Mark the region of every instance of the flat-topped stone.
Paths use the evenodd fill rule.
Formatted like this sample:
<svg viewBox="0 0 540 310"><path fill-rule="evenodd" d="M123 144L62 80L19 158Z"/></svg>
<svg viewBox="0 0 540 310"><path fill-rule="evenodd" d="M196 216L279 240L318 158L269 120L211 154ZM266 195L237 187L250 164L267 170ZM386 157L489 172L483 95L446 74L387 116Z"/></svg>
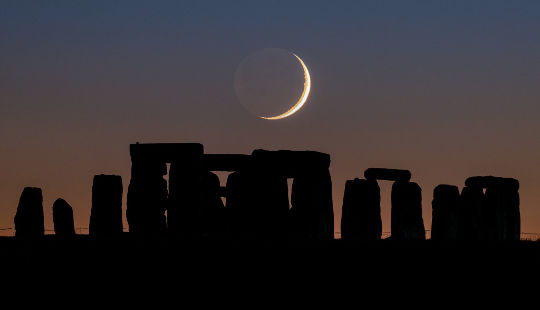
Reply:
<svg viewBox="0 0 540 310"><path fill-rule="evenodd" d="M130 145L130 153L132 161L140 160L157 160L167 162L169 162L187 157L198 156L202 156L204 149L203 145L198 143L137 143Z"/></svg>
<svg viewBox="0 0 540 310"><path fill-rule="evenodd" d="M381 168L368 168L364 173L365 178L369 180L378 180L399 181L403 181L407 182L411 179L411 175L410 171L406 170L395 169Z"/></svg>
<svg viewBox="0 0 540 310"><path fill-rule="evenodd" d="M476 187L487 188L495 186L503 186L511 188L514 190L519 190L519 181L515 179L511 178L507 178L491 176L473 176L475 177L470 177L465 181L465 185L471 187Z"/></svg>

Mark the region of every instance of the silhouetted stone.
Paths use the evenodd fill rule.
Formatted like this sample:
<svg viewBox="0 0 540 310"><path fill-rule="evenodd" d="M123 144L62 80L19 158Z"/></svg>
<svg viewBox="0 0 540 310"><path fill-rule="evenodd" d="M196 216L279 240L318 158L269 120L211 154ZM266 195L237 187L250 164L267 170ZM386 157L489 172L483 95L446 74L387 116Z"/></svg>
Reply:
<svg viewBox="0 0 540 310"><path fill-rule="evenodd" d="M474 186L466 186L461 190L458 219L458 239L466 241L482 240L486 239L484 225L485 216L484 218L485 198L482 187Z"/></svg>
<svg viewBox="0 0 540 310"><path fill-rule="evenodd" d="M329 171L328 169L315 169L301 173L295 177L293 181L291 197L292 207L290 211L291 215L291 233L294 238L310 240L330 240L334 238L334 221L332 195L332 183Z"/></svg>
<svg viewBox="0 0 540 310"><path fill-rule="evenodd" d="M199 230L201 238L223 238L226 231L226 223L224 205L220 195L220 191L221 189L219 179L217 175L208 171L203 175L203 195L202 208L198 214Z"/></svg>
<svg viewBox="0 0 540 310"><path fill-rule="evenodd" d="M167 208L168 191L167 187L167 183L163 177L167 172L167 168L165 163L150 161L144 161L134 160L132 163L132 170L130 183L128 189L126 214L129 226L130 233L141 234L153 234L164 233L166 230L166 223L165 212Z"/></svg>
<svg viewBox="0 0 540 310"><path fill-rule="evenodd" d="M201 157L203 153L203 145L196 143L160 143L140 144L130 144L130 152L132 163L132 174L128 191L127 216L130 232L137 234L151 235L165 233L168 224L170 231L179 231L183 221L178 218L183 216L179 210L179 204L184 203L179 195L184 193L181 189L183 182L187 184L192 179L194 183L201 185L200 175L197 176L186 174L182 170L188 172L201 167ZM167 188L167 183L163 177L167 172L166 163L171 163L169 194ZM188 188L186 195L197 195L197 192L189 193L189 184L183 187ZM191 219L187 216L184 220L189 224ZM184 229L191 230L188 224ZM167 210L167 219L164 215ZM179 183L179 179L184 180Z"/></svg>
<svg viewBox="0 0 540 310"><path fill-rule="evenodd" d="M517 179L488 176L477 176L468 178L465 182L466 186L464 189L469 196L462 199L462 209L472 211L472 216L463 211L463 220L460 216L460 220L469 225L472 233L468 234L464 234L463 238L467 239L488 241L507 240L519 240L520 236L519 187L519 183Z"/></svg>
<svg viewBox="0 0 540 310"><path fill-rule="evenodd" d="M519 194L515 185L507 182L501 182L501 183L490 185L486 190L486 209L489 215L487 226L490 238L494 240L520 240L520 223L519 200Z"/></svg>
<svg viewBox="0 0 540 310"><path fill-rule="evenodd" d="M44 222L43 207L42 203L43 201L41 188L25 187L21 195L14 220L15 226L15 235L18 237L25 237L34 238L44 236Z"/></svg>
<svg viewBox="0 0 540 310"><path fill-rule="evenodd" d="M471 187L479 187L487 189L487 188L495 186L502 186L516 191L519 190L519 181L515 179L511 178L506 178L490 176L476 176L474 177L470 177L465 181L465 185Z"/></svg>
<svg viewBox="0 0 540 310"><path fill-rule="evenodd" d="M422 216L421 189L415 182L401 182L399 181L394 183L392 187L391 200L392 207L391 212L391 235L392 239L425 239L425 230Z"/></svg>
<svg viewBox="0 0 540 310"><path fill-rule="evenodd" d="M230 174L227 181L227 193L226 208L231 220L231 228L234 238L239 239L264 240L281 240L285 238L287 233L287 221L289 209L288 192L287 179L283 176L269 171L263 170L254 167L249 171L244 170L235 172Z"/></svg>
<svg viewBox="0 0 540 310"><path fill-rule="evenodd" d="M369 180L385 180L394 181L407 182L411 179L411 175L410 171L406 170L393 169L381 168L368 168L364 173L365 178Z"/></svg>
<svg viewBox="0 0 540 310"><path fill-rule="evenodd" d="M434 190L432 205L432 221L431 240L457 240L458 236L458 228L459 198L459 190L457 186L449 185L438 185Z"/></svg>
<svg viewBox="0 0 540 310"><path fill-rule="evenodd" d="M122 214L122 199L123 187L121 177L116 175L105 175L101 174L94 177L92 189L92 207L91 211L89 232L91 236L112 236L120 234L123 232Z"/></svg>
<svg viewBox="0 0 540 310"><path fill-rule="evenodd" d="M56 236L61 237L73 237L75 234L75 230L72 207L63 199L57 199L53 205L53 215L54 229Z"/></svg>
<svg viewBox="0 0 540 310"><path fill-rule="evenodd" d="M382 224L380 211L380 189L376 180L357 179L346 181L342 210L341 231L341 238L346 240L350 239L373 240L381 239L382 229Z"/></svg>
<svg viewBox="0 0 540 310"><path fill-rule="evenodd" d="M172 162L170 166L169 177L169 200L167 212L167 218L168 230L172 235L183 238L197 238L200 230L198 219L199 215L203 208L204 199L204 180L206 172L203 165L202 154L194 154L185 153L184 157Z"/></svg>

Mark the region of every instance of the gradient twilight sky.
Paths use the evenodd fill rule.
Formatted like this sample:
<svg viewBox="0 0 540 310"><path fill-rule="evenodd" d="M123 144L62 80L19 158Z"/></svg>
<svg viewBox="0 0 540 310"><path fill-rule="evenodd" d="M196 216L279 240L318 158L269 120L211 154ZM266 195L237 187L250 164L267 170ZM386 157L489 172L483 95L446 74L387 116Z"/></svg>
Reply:
<svg viewBox="0 0 540 310"><path fill-rule="evenodd" d="M336 228L338 231L345 180L362 176L367 167L409 168L423 190L423 213L426 230L431 228L431 203L433 187L444 182L462 187L466 176L491 175L519 178L523 232L540 232L540 1L302 1L46 1L0 0L0 227L12 227L18 200L24 186L42 187L47 229L52 229L52 201L61 196L74 207L76 227L89 226L92 175L102 173L122 175L125 195L130 175L129 143L137 142L203 142L207 153L249 153L256 148L274 149L317 150L331 154ZM284 121L268 121L256 118L239 103L234 88L234 73L240 62L251 53L267 47L286 49L301 56L312 73L312 92L303 110ZM390 184L381 182L383 230L390 231Z"/></svg>

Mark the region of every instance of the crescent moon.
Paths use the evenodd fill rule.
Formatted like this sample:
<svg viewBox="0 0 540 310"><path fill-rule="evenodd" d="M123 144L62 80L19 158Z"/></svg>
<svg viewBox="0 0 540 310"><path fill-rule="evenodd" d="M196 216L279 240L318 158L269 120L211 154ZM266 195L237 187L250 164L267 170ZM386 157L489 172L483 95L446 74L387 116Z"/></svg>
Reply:
<svg viewBox="0 0 540 310"><path fill-rule="evenodd" d="M307 67L303 61L300 57L293 53L293 54L299 61L303 68L304 72L305 81L304 82L304 88L299 100L298 100L294 106L293 106L287 111L282 114L276 116L266 117L260 117L267 120L274 120L283 119L292 115L298 111L306 102L310 92L311 86L311 80L309 72Z"/></svg>

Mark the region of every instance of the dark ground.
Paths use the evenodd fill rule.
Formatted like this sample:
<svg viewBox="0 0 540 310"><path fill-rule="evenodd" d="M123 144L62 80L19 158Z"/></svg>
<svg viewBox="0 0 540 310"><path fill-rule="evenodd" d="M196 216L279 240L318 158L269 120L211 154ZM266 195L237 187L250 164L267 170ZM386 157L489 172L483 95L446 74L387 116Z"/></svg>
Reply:
<svg viewBox="0 0 540 310"><path fill-rule="evenodd" d="M406 303L410 299L442 294L447 302L485 295L486 301L509 297L516 293L523 294L525 290L540 292L539 283L540 242L444 244L431 241L401 242L394 240L382 240L370 243L348 242L341 240L310 244L262 245L251 242L209 241L190 242L166 239L152 240L135 240L126 235L114 240L96 240L82 234L71 240L60 240L51 235L39 240L22 240L11 237L0 238L1 263L4 267L2 279L18 288L33 289L51 289L60 294L75 288L83 288L79 293L106 294L111 293L112 297L131 302L151 296L208 296L199 302L221 302L220 298L238 298L242 300L263 294L268 301L285 298L301 299L309 303L328 298L365 298L383 303ZM403 296L393 298L387 296Z"/></svg>

